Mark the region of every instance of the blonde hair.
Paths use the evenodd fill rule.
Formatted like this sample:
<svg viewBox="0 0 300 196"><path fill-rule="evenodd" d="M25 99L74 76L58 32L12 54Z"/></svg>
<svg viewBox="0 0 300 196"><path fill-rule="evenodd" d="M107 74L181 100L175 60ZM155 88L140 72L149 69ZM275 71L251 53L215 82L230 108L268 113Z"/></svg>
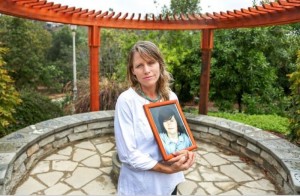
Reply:
<svg viewBox="0 0 300 196"><path fill-rule="evenodd" d="M138 52L143 59L152 60L154 60L158 62L160 66L160 76L157 82L157 92L160 93L164 100L169 100L170 85L171 85L172 78L170 73L166 70L166 66L162 55L160 51L157 46L153 43L149 41L138 41L132 48L130 51L128 58L127 74L127 78L130 83L131 87L138 87L140 84L137 79L135 75L133 75L132 71L133 67L133 63L134 53Z"/></svg>

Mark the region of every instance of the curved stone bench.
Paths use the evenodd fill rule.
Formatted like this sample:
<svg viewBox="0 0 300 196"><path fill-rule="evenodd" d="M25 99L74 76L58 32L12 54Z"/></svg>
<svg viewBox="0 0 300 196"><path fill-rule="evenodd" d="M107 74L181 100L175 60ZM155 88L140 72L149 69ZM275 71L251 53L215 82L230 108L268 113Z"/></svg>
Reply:
<svg viewBox="0 0 300 196"><path fill-rule="evenodd" d="M94 112L71 115L44 121L17 131L6 136L0 139L0 195L10 195L13 190L39 160L60 148L68 145L79 140L100 136L104 134L113 134L113 123L114 111L103 111L99 112Z"/></svg>
<svg viewBox="0 0 300 196"><path fill-rule="evenodd" d="M38 123L17 131L0 139L0 194L5 195L11 194L13 190L39 160L59 149L79 140L96 137L106 134L113 134L113 125L114 111L100 111L61 117ZM200 115L196 116L190 114L186 114L187 120L196 140L204 140L229 149L252 159L259 165L267 170L269 174L280 188L284 194L300 194L300 148L272 134L250 126L232 121L218 118ZM120 167L117 158L113 158L114 165L113 172L117 175L117 171Z"/></svg>

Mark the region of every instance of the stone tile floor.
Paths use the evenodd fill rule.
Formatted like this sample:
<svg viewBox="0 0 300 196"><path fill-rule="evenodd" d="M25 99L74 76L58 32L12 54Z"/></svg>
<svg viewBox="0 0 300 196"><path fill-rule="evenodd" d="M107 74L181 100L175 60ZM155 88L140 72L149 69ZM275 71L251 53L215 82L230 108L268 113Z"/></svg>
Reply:
<svg viewBox="0 0 300 196"><path fill-rule="evenodd" d="M112 181L110 175L112 167L112 155L115 151L115 142L113 136L104 136L98 138L86 140L80 142L64 148L38 162L36 166L32 169L27 178L18 186L13 194L18 195L112 195L116 194L116 186ZM242 158L222 149L210 144L197 141L198 145L196 164L191 168L185 172L186 182L179 185L178 193L182 195L274 195L279 194L275 186L266 176L262 170L246 159Z"/></svg>

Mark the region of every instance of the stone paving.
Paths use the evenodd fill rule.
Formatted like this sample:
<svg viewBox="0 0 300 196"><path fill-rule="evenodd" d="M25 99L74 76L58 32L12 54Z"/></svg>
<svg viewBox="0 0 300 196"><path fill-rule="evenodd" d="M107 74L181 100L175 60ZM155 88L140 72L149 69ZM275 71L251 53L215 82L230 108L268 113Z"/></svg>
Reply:
<svg viewBox="0 0 300 196"><path fill-rule="evenodd" d="M111 179L110 175L112 168L112 154L116 151L114 137L112 136L105 136L97 138L86 140L80 142L66 147L46 157L37 163L35 167L31 170L28 176L16 189L13 194L16 195L112 195L116 194L116 186ZM197 141L198 145L196 163L194 166L185 172L186 181L179 185L178 192L181 195L274 195L279 194L275 186L266 176L264 172L250 161L210 144Z"/></svg>

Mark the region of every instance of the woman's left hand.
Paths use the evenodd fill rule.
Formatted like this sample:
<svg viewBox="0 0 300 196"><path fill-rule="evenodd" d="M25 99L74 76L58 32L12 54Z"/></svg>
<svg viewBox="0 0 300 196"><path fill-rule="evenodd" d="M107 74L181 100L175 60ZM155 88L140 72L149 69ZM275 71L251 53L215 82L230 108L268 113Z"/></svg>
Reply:
<svg viewBox="0 0 300 196"><path fill-rule="evenodd" d="M170 165L174 166L179 170L181 171L189 169L194 163L195 161L195 153L191 151L185 150L180 150L182 151L178 151L174 153L173 152L174 158L171 159L167 161Z"/></svg>
<svg viewBox="0 0 300 196"><path fill-rule="evenodd" d="M191 151L186 150L182 150L174 153L174 157L167 161L159 162L150 170L155 171L170 174L180 172L178 171L183 171L188 169L194 164L195 160L195 153Z"/></svg>

